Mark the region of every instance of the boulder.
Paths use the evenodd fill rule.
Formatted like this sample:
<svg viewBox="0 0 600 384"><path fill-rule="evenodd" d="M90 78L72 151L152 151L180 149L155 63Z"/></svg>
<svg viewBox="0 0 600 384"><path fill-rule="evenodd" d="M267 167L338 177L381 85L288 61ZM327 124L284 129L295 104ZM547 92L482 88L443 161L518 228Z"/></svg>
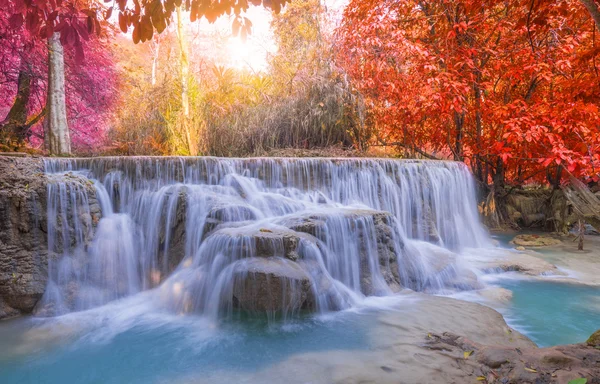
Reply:
<svg viewBox="0 0 600 384"><path fill-rule="evenodd" d="M352 235L357 237L348 240L356 241L358 245L361 259L361 290L367 295L376 293L373 284L368 258L368 250L363 246L370 240L374 240L377 247L376 251L381 275L392 291L399 291L401 287L398 266L397 254L402 250L403 245L394 232L392 215L388 212L366 209L338 209L319 212L311 212L287 216L278 223L296 232L309 235L309 237L315 237L327 243L330 232L337 233L339 221L346 222L352 230ZM368 230L356 230L356 222L364 218L366 223L373 222L372 232ZM368 239L364 236L374 236L374 239Z"/></svg>
<svg viewBox="0 0 600 384"><path fill-rule="evenodd" d="M277 257L251 258L243 260L237 265L234 278L233 297L234 306L250 312L261 312L286 314L303 309L311 309L314 305L314 298L310 278L298 264L292 261Z"/></svg>
<svg viewBox="0 0 600 384"><path fill-rule="evenodd" d="M532 234L522 234L515 236L511 242L517 246L530 247L537 247L557 245L561 243L560 240L549 236L545 236Z"/></svg>
<svg viewBox="0 0 600 384"><path fill-rule="evenodd" d="M315 238L307 234L295 232L289 229L277 226L259 227L253 224L248 226L234 227L236 226L222 228L213 233L214 239L227 239L228 241L221 241L224 246L229 248L226 253L243 257L251 256L264 258L271 257L280 257L295 261L300 257L299 253L299 248L301 240L316 242Z"/></svg>
<svg viewBox="0 0 600 384"><path fill-rule="evenodd" d="M280 229L274 230L262 228L252 235L256 245L256 256L262 257L281 256L293 261L295 261L299 258L298 249L300 241L300 237L306 238L303 234L299 234L289 231Z"/></svg>

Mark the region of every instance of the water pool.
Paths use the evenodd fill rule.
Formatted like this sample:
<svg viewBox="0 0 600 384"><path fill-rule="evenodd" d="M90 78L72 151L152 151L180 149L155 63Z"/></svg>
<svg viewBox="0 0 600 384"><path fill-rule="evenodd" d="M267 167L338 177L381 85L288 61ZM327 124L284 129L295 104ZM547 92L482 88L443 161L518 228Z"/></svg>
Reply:
<svg viewBox="0 0 600 384"><path fill-rule="evenodd" d="M249 320L215 326L202 317L190 316L176 316L158 313L124 315L114 312L87 311L90 313L73 314L54 319L41 319L27 318L0 323L0 383L160 383L182 381L189 376L209 378L222 372L253 372L299 353L315 351L365 349L369 347L366 334L369 323L375 320L375 314L343 313L327 319L305 318L293 323L269 325L265 321Z"/></svg>
<svg viewBox="0 0 600 384"><path fill-rule="evenodd" d="M595 331L600 329L600 287L596 287L572 284L514 279L503 279L497 284L513 292L513 297L508 307L502 311L509 324L529 337L541 347L583 342Z"/></svg>

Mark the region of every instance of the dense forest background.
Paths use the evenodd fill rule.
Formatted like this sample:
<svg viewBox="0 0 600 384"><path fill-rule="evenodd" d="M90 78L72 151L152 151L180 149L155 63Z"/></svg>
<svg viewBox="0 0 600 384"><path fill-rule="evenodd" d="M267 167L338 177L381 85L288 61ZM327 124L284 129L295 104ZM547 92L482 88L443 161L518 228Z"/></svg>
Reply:
<svg viewBox="0 0 600 384"><path fill-rule="evenodd" d="M210 1L153 0L113 1L1 0L0 19L0 145L3 151L27 150L61 155L195 155L244 156L269 154L285 148L318 149L336 156L344 149L351 154L462 160L469 165L479 184L500 189L534 182L559 185L567 171L590 183L598 182L600 162L599 3L593 0L519 0L353 1L334 7L318 0ZM275 48L267 53L263 69L232 64L231 50L218 49L235 35L240 49L258 24L267 22ZM208 32L200 25L222 20L228 25L227 33ZM270 16L254 20L246 13L254 3Z"/></svg>

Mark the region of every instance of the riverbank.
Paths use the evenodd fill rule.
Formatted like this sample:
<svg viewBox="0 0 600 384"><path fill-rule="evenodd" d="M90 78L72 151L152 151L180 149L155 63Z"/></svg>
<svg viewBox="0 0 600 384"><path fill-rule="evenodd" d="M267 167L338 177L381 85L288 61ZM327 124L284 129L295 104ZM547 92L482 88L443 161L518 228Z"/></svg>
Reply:
<svg viewBox="0 0 600 384"><path fill-rule="evenodd" d="M255 383L267 382L306 383L425 383L565 383L576 378L588 378L588 383L596 383L596 378L600 377L600 350L584 344L578 344L548 348L537 348L531 340L509 327L499 313L489 307L470 302L448 298L411 293L403 296L404 303L380 315L370 333L371 347L366 351L332 351L295 355L284 361L251 374L239 374L228 372L221 372L207 378L191 376L175 382L185 384L199 384L215 382L232 382Z"/></svg>
<svg viewBox="0 0 600 384"><path fill-rule="evenodd" d="M550 279L555 282L561 282L594 286L600 286L600 235L589 235L585 237L584 248L583 252L577 249L577 243L574 235L559 235L554 233L532 232L492 232L495 237L503 240L498 243L502 246L511 250L504 261L493 258L488 262L492 265L504 265L503 269L509 271L519 271L541 280L546 280ZM544 238L552 240L549 245L538 246L514 241L515 237L520 235L531 235L540 239L542 244ZM528 270L532 272L527 274Z"/></svg>

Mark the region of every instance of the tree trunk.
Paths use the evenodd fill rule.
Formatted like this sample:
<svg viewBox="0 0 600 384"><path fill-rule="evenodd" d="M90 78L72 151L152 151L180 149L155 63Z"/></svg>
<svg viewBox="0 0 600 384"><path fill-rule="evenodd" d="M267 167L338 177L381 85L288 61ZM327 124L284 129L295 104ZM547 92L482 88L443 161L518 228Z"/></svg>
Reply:
<svg viewBox="0 0 600 384"><path fill-rule="evenodd" d="M583 251L584 249L584 244L585 226L583 220L579 219L578 224L578 237L579 235L578 249L579 251Z"/></svg>
<svg viewBox="0 0 600 384"><path fill-rule="evenodd" d="M462 154L462 139L463 135L464 117L464 113L454 112L454 120L456 132L455 138L454 159L456 161L463 161Z"/></svg>
<svg viewBox="0 0 600 384"><path fill-rule="evenodd" d="M47 149L51 155L67 155L71 153L71 146L69 130L67 120L65 96L64 55L59 33L54 33L52 37L48 38L48 84L47 107L47 115L44 126L45 130L44 141Z"/></svg>
<svg viewBox="0 0 600 384"><path fill-rule="evenodd" d="M31 93L31 73L25 68L21 68L18 78L17 93L13 104L5 119L1 125L2 135L11 140L15 140L20 143L26 139L28 127L27 123L28 109L28 105Z"/></svg>
<svg viewBox="0 0 600 384"><path fill-rule="evenodd" d="M600 8L596 2L595 0L580 0L580 1L585 7L588 11L593 19L598 30L600 31Z"/></svg>
<svg viewBox="0 0 600 384"><path fill-rule="evenodd" d="M179 62L180 66L180 72L182 88L181 94L182 110L183 113L182 120L183 129L188 147L188 151L190 155L198 155L198 148L197 141L191 131L189 116L189 64L187 48L182 23L182 12L181 7L176 7L177 19L177 32L180 54L180 58Z"/></svg>
<svg viewBox="0 0 600 384"><path fill-rule="evenodd" d="M151 82L152 87L156 85L156 79L158 67L158 63L160 46L160 37L157 37L154 42L153 40L152 47L153 59L152 63Z"/></svg>

